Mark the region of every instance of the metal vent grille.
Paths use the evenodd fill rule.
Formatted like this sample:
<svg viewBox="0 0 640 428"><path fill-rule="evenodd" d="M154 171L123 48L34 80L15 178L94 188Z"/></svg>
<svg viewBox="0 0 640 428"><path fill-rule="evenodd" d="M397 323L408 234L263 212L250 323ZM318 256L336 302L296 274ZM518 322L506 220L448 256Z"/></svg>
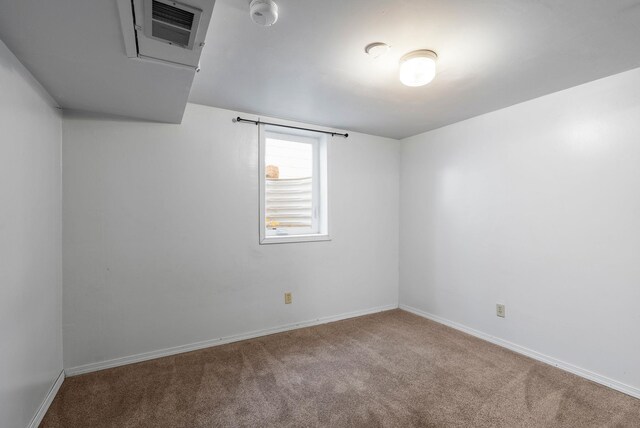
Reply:
<svg viewBox="0 0 640 428"><path fill-rule="evenodd" d="M190 31L192 27L194 18L194 14L188 11L180 9L176 7L153 0L152 5L152 20L164 23Z"/></svg>
<svg viewBox="0 0 640 428"><path fill-rule="evenodd" d="M170 0L145 0L145 36L188 49L192 49L199 20L202 11L193 7Z"/></svg>
<svg viewBox="0 0 640 428"><path fill-rule="evenodd" d="M169 42L181 46L187 46L189 41L190 33L187 31L183 31L170 26L164 25L153 20L152 27L152 36Z"/></svg>

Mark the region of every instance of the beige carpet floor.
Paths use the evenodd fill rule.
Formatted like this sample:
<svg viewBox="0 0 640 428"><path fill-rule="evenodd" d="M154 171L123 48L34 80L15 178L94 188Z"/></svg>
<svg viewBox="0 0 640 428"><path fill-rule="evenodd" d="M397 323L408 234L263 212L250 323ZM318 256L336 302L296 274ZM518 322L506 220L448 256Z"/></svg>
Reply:
<svg viewBox="0 0 640 428"><path fill-rule="evenodd" d="M41 427L263 427L267 426L402 427L416 426L445 427L640 427L640 400L628 396L441 325L400 310L376 314L101 371L66 379L43 421Z"/></svg>

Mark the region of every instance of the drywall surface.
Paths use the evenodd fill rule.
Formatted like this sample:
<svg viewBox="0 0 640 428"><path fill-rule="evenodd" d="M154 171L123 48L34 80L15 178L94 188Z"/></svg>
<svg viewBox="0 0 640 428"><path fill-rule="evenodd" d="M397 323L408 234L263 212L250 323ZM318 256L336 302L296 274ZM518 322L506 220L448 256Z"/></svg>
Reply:
<svg viewBox="0 0 640 428"><path fill-rule="evenodd" d="M513 343L635 388L640 388L640 69L636 69L403 140L401 151L401 246L400 303ZM506 318L497 318L495 303L506 304Z"/></svg>
<svg viewBox="0 0 640 428"><path fill-rule="evenodd" d="M189 103L181 126L67 114L63 123L64 305L64 353L65 369L270 328L398 303L399 141L359 134L329 140L329 200L331 241L268 245L259 245L258 174L257 126L231 122L239 113ZM284 305L284 292L293 292L293 305Z"/></svg>
<svg viewBox="0 0 640 428"><path fill-rule="evenodd" d="M62 290L61 271L61 116L52 100L0 40L0 427L24 427L30 423L62 369L61 294Z"/></svg>

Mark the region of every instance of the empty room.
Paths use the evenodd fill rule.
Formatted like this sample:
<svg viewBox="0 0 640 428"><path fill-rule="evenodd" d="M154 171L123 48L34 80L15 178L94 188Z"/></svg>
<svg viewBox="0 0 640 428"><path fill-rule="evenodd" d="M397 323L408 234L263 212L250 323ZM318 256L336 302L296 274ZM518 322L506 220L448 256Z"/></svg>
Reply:
<svg viewBox="0 0 640 428"><path fill-rule="evenodd" d="M426 427L640 427L640 0L0 0L0 428Z"/></svg>

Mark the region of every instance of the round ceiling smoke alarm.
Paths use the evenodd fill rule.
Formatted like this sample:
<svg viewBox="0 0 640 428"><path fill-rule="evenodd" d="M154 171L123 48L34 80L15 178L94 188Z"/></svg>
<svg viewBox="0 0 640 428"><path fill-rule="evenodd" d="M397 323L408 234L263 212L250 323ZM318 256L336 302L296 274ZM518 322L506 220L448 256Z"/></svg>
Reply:
<svg viewBox="0 0 640 428"><path fill-rule="evenodd" d="M278 16L278 6L274 1L270 0L252 0L250 4L250 11L251 19L257 24L263 26L270 26L277 22Z"/></svg>
<svg viewBox="0 0 640 428"><path fill-rule="evenodd" d="M385 43L381 42L377 42L369 44L365 48L365 52L373 58L377 58L385 54L390 50L390 46Z"/></svg>

